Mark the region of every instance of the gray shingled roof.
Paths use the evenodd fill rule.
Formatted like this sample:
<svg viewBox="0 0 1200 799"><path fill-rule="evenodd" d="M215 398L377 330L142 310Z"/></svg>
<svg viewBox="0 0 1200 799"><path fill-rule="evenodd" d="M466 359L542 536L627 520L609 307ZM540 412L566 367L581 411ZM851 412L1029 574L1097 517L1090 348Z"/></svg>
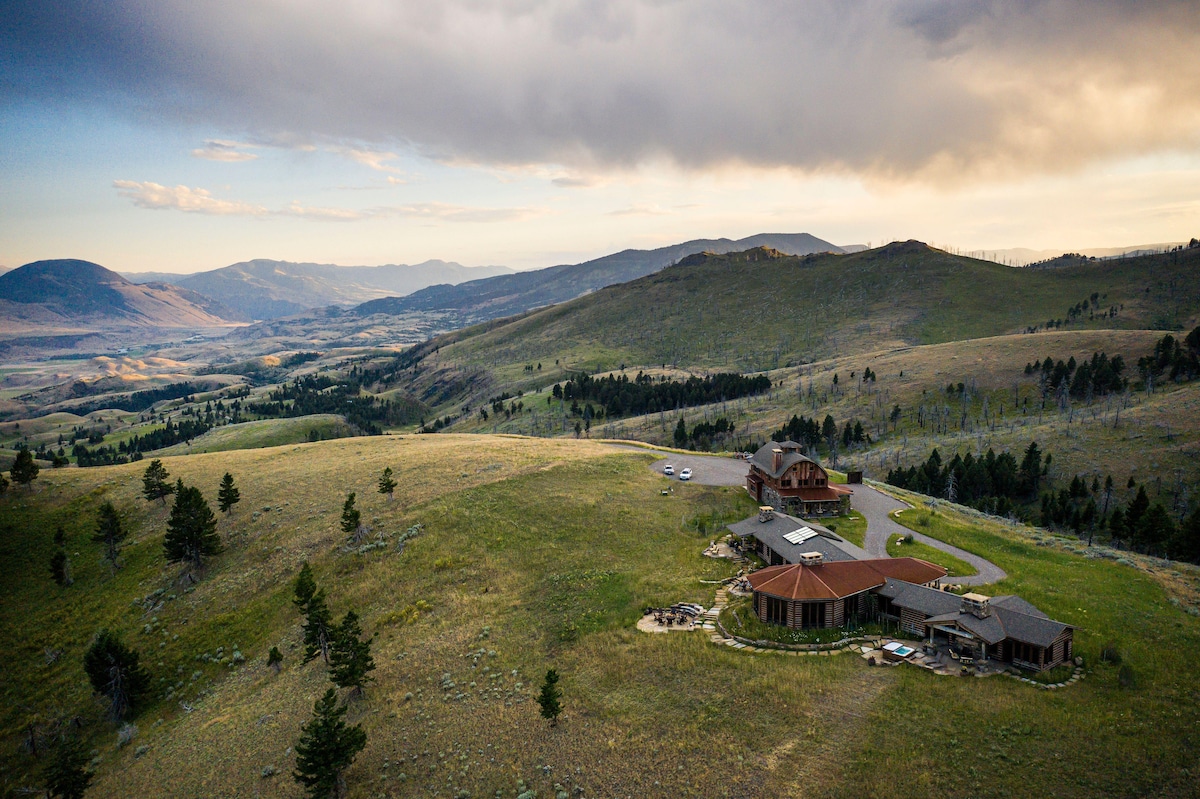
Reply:
<svg viewBox="0 0 1200 799"><path fill-rule="evenodd" d="M993 614L1000 619L1009 638L1037 646L1047 647L1063 633L1070 625L1050 619L1043 614L1039 617L1002 607L993 609Z"/></svg>
<svg viewBox="0 0 1200 799"><path fill-rule="evenodd" d="M961 599L958 595L900 581L888 580L878 593L892 600L895 605L925 614L927 623L940 624L953 623L990 644L995 644L1007 638L1045 648L1055 641L1070 625L1050 619L1033 605L1012 594L990 599L991 615L981 619L969 613L961 613Z"/></svg>
<svg viewBox="0 0 1200 799"><path fill-rule="evenodd" d="M769 442L758 449L752 457L750 462L773 478L778 478L793 464L801 462L815 462L801 453L802 445L792 441ZM784 449L780 467L777 471L773 467L773 449Z"/></svg>
<svg viewBox="0 0 1200 799"><path fill-rule="evenodd" d="M862 560L872 558L869 553L839 536L827 528L817 523L796 518L776 511L769 522L759 522L757 515L727 526L730 531L741 537L753 536L785 559L786 563L796 563L801 553L820 552L826 561ZM819 534L799 544L794 544L784 538L786 534L807 526Z"/></svg>
<svg viewBox="0 0 1200 799"><path fill-rule="evenodd" d="M888 580L880 593L893 600L894 604L917 611L927 616L936 616L944 614L957 614L961 607L961 598L956 594L900 581Z"/></svg>
<svg viewBox="0 0 1200 799"><path fill-rule="evenodd" d="M1004 607L1014 611L1023 613L1047 620L1048 616L1030 603L1015 595L1004 595L991 598L990 603L991 607Z"/></svg>

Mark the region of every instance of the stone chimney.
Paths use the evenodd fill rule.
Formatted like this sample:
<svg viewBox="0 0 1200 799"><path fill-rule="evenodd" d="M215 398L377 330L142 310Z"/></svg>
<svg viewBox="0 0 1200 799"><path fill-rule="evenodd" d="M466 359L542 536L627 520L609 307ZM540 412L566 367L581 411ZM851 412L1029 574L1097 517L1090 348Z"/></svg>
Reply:
<svg viewBox="0 0 1200 799"><path fill-rule="evenodd" d="M982 619L990 616L990 597L973 593L968 593L961 596L960 613L968 613Z"/></svg>
<svg viewBox="0 0 1200 799"><path fill-rule="evenodd" d="M759 506L758 522L763 523L769 522L773 519L774 513L774 508L771 506Z"/></svg>

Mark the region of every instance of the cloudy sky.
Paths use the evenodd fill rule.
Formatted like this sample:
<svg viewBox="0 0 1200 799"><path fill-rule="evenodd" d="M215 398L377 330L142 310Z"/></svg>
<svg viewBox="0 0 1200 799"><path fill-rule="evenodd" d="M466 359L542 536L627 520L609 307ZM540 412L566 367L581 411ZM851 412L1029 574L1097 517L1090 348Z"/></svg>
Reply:
<svg viewBox="0 0 1200 799"><path fill-rule="evenodd" d="M195 0L4 2L0 34L0 264L11 267L42 258L79 257L123 271L197 271L257 257L353 264L414 263L430 258L527 268L572 262L629 247L653 247L699 237L740 237L760 232L808 232L841 245L914 238L967 250L1018 247L1076 249L1181 240L1200 234L1200 16L1194 2L1068 2L1057 0L889 0L730 3L725 0L240 0L236 3Z"/></svg>

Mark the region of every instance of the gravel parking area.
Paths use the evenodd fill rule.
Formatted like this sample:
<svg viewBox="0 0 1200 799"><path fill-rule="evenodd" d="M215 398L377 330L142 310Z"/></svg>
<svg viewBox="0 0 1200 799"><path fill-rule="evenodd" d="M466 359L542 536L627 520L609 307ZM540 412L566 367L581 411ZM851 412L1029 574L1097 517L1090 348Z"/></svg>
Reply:
<svg viewBox="0 0 1200 799"><path fill-rule="evenodd" d="M749 468L745 461L737 458L696 455L673 455L653 463L651 468L661 474L665 465L672 464L675 469L675 475L667 479L678 480L678 474L684 468L691 468L693 473L691 482L703 485L718 486L739 486L744 485Z"/></svg>

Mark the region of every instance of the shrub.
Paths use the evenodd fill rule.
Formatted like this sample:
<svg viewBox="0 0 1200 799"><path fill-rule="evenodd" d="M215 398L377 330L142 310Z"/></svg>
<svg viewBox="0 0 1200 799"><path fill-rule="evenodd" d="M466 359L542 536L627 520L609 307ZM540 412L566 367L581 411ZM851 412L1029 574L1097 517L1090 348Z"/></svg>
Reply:
<svg viewBox="0 0 1200 799"><path fill-rule="evenodd" d="M1101 648L1100 658L1101 662L1117 665L1121 664L1121 656L1116 644L1113 642L1108 642Z"/></svg>
<svg viewBox="0 0 1200 799"><path fill-rule="evenodd" d="M1136 688L1136 676L1134 670L1130 664L1126 663L1120 667L1118 675L1118 682L1121 688L1126 689L1131 689Z"/></svg>
<svg viewBox="0 0 1200 799"><path fill-rule="evenodd" d="M135 739L138 733L138 729L136 725L131 723L126 723L119 728L117 732L117 742L118 748L122 748L127 745Z"/></svg>

